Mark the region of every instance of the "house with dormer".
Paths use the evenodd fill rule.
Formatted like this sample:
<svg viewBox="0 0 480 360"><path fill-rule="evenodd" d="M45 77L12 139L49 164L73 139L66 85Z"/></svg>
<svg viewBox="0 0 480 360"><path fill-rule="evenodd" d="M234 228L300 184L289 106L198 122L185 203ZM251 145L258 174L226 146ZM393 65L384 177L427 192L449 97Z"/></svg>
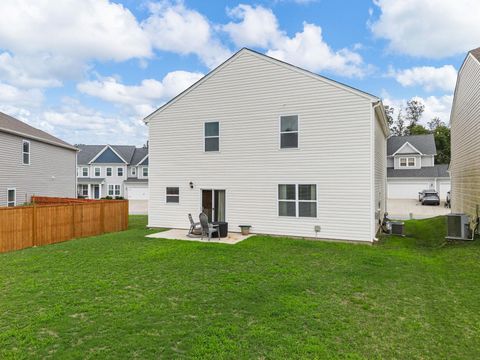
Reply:
<svg viewBox="0 0 480 360"><path fill-rule="evenodd" d="M448 191L450 191L450 180L447 164L435 164L436 148L433 134L426 135L398 136L391 136L387 141L387 186L388 198L393 199L417 199L420 191L427 189L433 189L438 190L441 200L445 200Z"/></svg>
<svg viewBox="0 0 480 360"><path fill-rule="evenodd" d="M107 197L116 198L125 198L131 200L148 200L148 146L138 147L130 145L87 145L79 144L77 146L79 150L77 157L77 196L90 199L99 199Z"/></svg>

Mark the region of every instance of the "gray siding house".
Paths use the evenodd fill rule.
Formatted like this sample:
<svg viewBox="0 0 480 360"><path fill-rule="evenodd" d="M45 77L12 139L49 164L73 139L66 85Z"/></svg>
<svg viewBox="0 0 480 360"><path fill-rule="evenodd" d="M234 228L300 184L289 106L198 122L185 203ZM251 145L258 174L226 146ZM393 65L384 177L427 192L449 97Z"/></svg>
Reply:
<svg viewBox="0 0 480 360"><path fill-rule="evenodd" d="M448 191L450 191L450 181L447 164L435 164L436 147L434 137L431 133L427 135L397 136L390 137L387 142L387 169L388 197L391 199L418 199L418 193L423 190L428 189L433 189L438 190L441 200L445 200Z"/></svg>
<svg viewBox="0 0 480 360"><path fill-rule="evenodd" d="M14 206L30 202L32 195L43 196L76 197L76 156L77 148L45 132L35 128L4 113L0 113L0 206Z"/></svg>
<svg viewBox="0 0 480 360"><path fill-rule="evenodd" d="M81 145L76 145L79 149L77 163L77 175L78 179L77 196L92 199L99 199L105 197L122 197L132 200L148 200L148 147L137 147L130 145Z"/></svg>

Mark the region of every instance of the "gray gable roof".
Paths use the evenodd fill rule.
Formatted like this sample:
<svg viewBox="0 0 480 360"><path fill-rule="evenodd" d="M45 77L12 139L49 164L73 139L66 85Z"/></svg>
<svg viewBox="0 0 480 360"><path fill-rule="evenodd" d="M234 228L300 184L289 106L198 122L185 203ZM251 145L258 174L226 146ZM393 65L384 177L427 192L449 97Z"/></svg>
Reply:
<svg viewBox="0 0 480 360"><path fill-rule="evenodd" d="M143 160L148 153L148 148L146 147L142 147L140 148L136 148L134 154L132 158L131 164L134 165L140 165L139 162ZM148 165L148 157L142 164L144 165Z"/></svg>
<svg viewBox="0 0 480 360"><path fill-rule="evenodd" d="M78 150L70 144L41 130L31 126L4 113L0 112L0 131L9 133L13 134L30 139L31 139L62 147L73 150Z"/></svg>
<svg viewBox="0 0 480 360"><path fill-rule="evenodd" d="M427 135L422 135L400 136L394 136L390 137L387 141L387 155L392 155L399 149L407 142L409 143L417 149L424 155L436 155L436 149L435 142L433 134L429 134Z"/></svg>
<svg viewBox="0 0 480 360"><path fill-rule="evenodd" d="M469 52L480 62L480 47L475 49L474 49Z"/></svg>
<svg viewBox="0 0 480 360"><path fill-rule="evenodd" d="M419 169L401 169L387 168L387 178L409 178L413 177L424 178L449 177L448 168L448 164L439 164L432 167L423 167Z"/></svg>
<svg viewBox="0 0 480 360"><path fill-rule="evenodd" d="M137 165L137 162L142 160L148 152L148 148L137 148L133 145L111 145L109 146L122 157L128 164ZM77 157L77 164L81 165L85 165L89 164L91 160L108 145L90 145L80 144L76 145L80 150Z"/></svg>

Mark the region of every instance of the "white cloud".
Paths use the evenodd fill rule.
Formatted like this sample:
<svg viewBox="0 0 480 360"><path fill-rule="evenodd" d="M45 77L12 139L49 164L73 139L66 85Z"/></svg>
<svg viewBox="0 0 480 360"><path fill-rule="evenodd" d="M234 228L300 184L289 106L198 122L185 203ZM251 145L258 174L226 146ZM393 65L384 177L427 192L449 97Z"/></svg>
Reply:
<svg viewBox="0 0 480 360"><path fill-rule="evenodd" d="M453 100L453 95L444 95L442 96L434 96L422 97L416 96L411 98L419 101L424 104L425 110L422 116L420 123L426 126L429 121L438 116L441 120L448 124L450 117L450 112ZM406 103L408 99L404 99L392 98L388 93L384 92L383 97L383 104L391 106L395 109L394 116L395 121L397 117L399 109L404 108Z"/></svg>
<svg viewBox="0 0 480 360"><path fill-rule="evenodd" d="M420 67L413 67L409 69L398 70L390 69L388 76L394 77L401 85L406 87L413 86L421 86L425 90L430 92L438 89L439 90L453 92L456 83L457 73L456 69L451 65L445 65L441 67L424 66Z"/></svg>
<svg viewBox="0 0 480 360"><path fill-rule="evenodd" d="M228 15L235 20L240 20L240 22L231 22L223 26L222 29L229 34L235 44L240 47L244 46L259 47L266 48L277 41L284 35L279 29L277 18L270 9L265 8L261 6L253 7L249 5L240 4L236 7L228 11Z"/></svg>
<svg viewBox="0 0 480 360"><path fill-rule="evenodd" d="M195 10L188 9L181 1L177 2L162 1L157 3L150 3L149 8L151 15L141 24L148 35L154 47L160 50L173 52L184 55L193 54L197 55L208 67L212 68L218 65L225 60L231 55L230 51L222 45L220 41L215 37L214 30L207 18Z"/></svg>
<svg viewBox="0 0 480 360"><path fill-rule="evenodd" d="M84 93L115 104L127 105L134 109L134 113L140 116L145 116L152 112L159 103L163 102L175 96L182 91L201 78L203 74L195 72L179 71L174 71L169 73L160 81L153 79L145 79L138 85L126 85L120 82L120 80L114 77L110 77L102 78L98 80L82 82L77 85L78 90Z"/></svg>
<svg viewBox="0 0 480 360"><path fill-rule="evenodd" d="M268 55L307 69L318 72L325 71L329 71L347 77L362 77L367 73L368 69L365 65L361 56L356 52L346 49L335 51L323 40L321 27L312 24L304 23L303 31L295 34L293 38L284 37L271 48L267 52Z"/></svg>
<svg viewBox="0 0 480 360"><path fill-rule="evenodd" d="M22 106L23 105L36 106L40 105L43 100L43 95L41 91L37 89L23 90L11 85L0 82L0 100L3 106L4 105Z"/></svg>
<svg viewBox="0 0 480 360"><path fill-rule="evenodd" d="M439 58L464 53L473 48L478 47L480 36L480 27L478 21L480 10L480 0L401 0L376 0L375 4L380 8L381 16L370 24L375 36L389 40L391 50L409 55L426 57Z"/></svg>
<svg viewBox="0 0 480 360"><path fill-rule="evenodd" d="M84 0L80 1L70 0L57 1L41 0L34 1L20 0L1 0L0 5L0 13L2 17L0 24L0 48L9 51L1 54L0 65L0 78L19 86L37 86L41 87L58 86L64 78L71 78L83 73L88 62L92 59L122 61L132 58L143 58L151 55L150 41L131 12L121 5L105 0Z"/></svg>
<svg viewBox="0 0 480 360"><path fill-rule="evenodd" d="M256 46L269 49L266 54L279 59L316 72L329 71L348 77L352 76L363 77L368 70L364 63L362 58L358 53L348 49L333 50L324 40L321 27L314 24L304 23L303 30L290 37L283 31L279 27L277 19L271 10L260 6L254 7L242 4L228 12L237 22L231 22L221 28L229 34L229 35L237 46Z"/></svg>

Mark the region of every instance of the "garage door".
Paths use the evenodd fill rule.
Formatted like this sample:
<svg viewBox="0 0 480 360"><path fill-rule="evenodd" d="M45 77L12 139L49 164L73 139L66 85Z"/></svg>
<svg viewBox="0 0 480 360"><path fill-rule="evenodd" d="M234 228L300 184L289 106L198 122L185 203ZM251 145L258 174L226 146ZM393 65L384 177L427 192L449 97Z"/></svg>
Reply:
<svg viewBox="0 0 480 360"><path fill-rule="evenodd" d="M130 200L148 200L149 193L148 192L148 187L146 186L141 187L139 186L128 186L127 189L127 198Z"/></svg>
<svg viewBox="0 0 480 360"><path fill-rule="evenodd" d="M397 181L393 182L388 182L388 198L395 199L418 199L418 193L423 190L430 188L431 182L427 181Z"/></svg>
<svg viewBox="0 0 480 360"><path fill-rule="evenodd" d="M438 190L441 200L445 200L446 198L447 192L450 191L451 187L450 180L441 180L443 181L438 181Z"/></svg>

